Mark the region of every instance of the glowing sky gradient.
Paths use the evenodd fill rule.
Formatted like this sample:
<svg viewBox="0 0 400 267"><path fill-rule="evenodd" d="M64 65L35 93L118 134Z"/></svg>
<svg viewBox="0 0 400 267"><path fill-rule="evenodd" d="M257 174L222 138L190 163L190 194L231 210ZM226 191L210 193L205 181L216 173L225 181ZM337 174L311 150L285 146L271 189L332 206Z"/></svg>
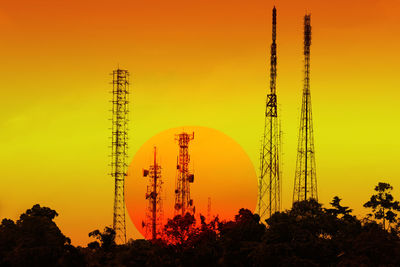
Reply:
<svg viewBox="0 0 400 267"><path fill-rule="evenodd" d="M67 236L71 237L74 244L87 245L89 231L112 224L113 182L108 173L110 134L109 73L118 65L131 71L133 104L131 111L130 153L132 157L145 141L163 130L186 125L206 126L223 132L240 144L257 168L264 119L265 97L268 87L268 61L271 36L271 10L275 3L278 13L277 43L278 63L277 94L282 113L283 141L283 207L290 208L292 195L302 88L302 24L305 11L312 13L311 82L319 200L326 205L336 194L358 214L364 214L363 203L369 198L376 182L385 181L393 185L395 198L400 199L399 141L400 59L400 2L396 0L312 1L211 0L87 1L22 0L18 1L4 1L0 6L0 79L1 83L0 112L0 151L1 167L0 194L0 218L7 217L13 219L36 203L54 208L61 214L56 221ZM127 236L132 236L133 228L130 223Z"/></svg>

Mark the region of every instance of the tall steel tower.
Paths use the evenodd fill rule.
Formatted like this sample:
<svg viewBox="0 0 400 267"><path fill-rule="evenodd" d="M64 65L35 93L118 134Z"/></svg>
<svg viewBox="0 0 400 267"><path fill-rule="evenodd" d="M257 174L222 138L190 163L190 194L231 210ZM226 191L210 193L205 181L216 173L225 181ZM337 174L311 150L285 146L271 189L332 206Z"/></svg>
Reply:
<svg viewBox="0 0 400 267"><path fill-rule="evenodd" d="M208 197L208 201L207 212L207 222L209 223L211 220L211 197Z"/></svg>
<svg viewBox="0 0 400 267"><path fill-rule="evenodd" d="M126 243L125 205L124 192L124 186L127 169L128 143L128 133L129 91L129 71L118 69L113 71L113 83L112 114L112 141L111 164L111 175L115 181L114 201L113 224L113 228L116 233L116 243Z"/></svg>
<svg viewBox="0 0 400 267"><path fill-rule="evenodd" d="M161 235L162 220L163 212L162 200L161 196L162 188L161 166L157 162L157 151L155 146L154 148L154 161L148 170L143 169L143 176L145 177L149 176L149 185L146 192L145 197L148 201L148 207L146 211L146 218L142 225L146 230L146 238L149 239L156 240L157 236Z"/></svg>
<svg viewBox="0 0 400 267"><path fill-rule="evenodd" d="M276 52L277 48L276 41L276 9L274 6L273 10L271 55L270 62L270 92L267 96L266 105L264 132L260 157L259 195L258 204L258 212L262 221L281 209L281 200L280 196L281 188L281 173L279 169L280 141L280 131L278 123L276 86L277 68L277 57Z"/></svg>
<svg viewBox="0 0 400 267"><path fill-rule="evenodd" d="M190 134L183 132L176 135L175 139L179 144L179 153L177 165L176 187L175 192L175 215L180 215L184 216L188 212L193 214L195 212L195 208L193 204L193 201L190 197L190 183L194 183L194 175L189 172L189 166L190 158L188 150L189 142L194 139L194 133Z"/></svg>
<svg viewBox="0 0 400 267"><path fill-rule="evenodd" d="M293 198L293 202L311 199L318 200L317 191L316 168L315 164L314 141L311 103L310 84L310 57L311 35L311 15L305 15L304 20L304 54L305 58L304 63L304 84L302 100L302 106L300 122L297 158L294 189Z"/></svg>

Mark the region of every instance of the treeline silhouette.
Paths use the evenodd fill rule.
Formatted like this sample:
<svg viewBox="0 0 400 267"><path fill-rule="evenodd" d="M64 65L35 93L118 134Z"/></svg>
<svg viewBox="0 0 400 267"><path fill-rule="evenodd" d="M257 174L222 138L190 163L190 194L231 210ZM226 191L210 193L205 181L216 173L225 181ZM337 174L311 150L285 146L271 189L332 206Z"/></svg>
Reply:
<svg viewBox="0 0 400 267"><path fill-rule="evenodd" d="M88 234L95 239L85 247L74 247L68 237L64 236L53 220L58 214L52 209L35 205L20 216L18 220L3 219L0 226L0 266L158 266L400 266L400 225L396 215L400 210L399 204L390 193L392 187L386 183L379 183L375 188L376 193L363 205L372 211L366 218L360 219L356 218L349 207L342 206L340 197L335 197L330 204L330 208L324 208L315 199L294 203L290 210L274 213L263 225L260 216L242 208L232 221L220 221L218 217L208 222L200 215L200 222L196 223L195 217L189 214L174 217L165 225L163 239L150 241L141 239L131 240L126 244L118 246L115 242L115 231L107 226L103 231L96 230Z"/></svg>

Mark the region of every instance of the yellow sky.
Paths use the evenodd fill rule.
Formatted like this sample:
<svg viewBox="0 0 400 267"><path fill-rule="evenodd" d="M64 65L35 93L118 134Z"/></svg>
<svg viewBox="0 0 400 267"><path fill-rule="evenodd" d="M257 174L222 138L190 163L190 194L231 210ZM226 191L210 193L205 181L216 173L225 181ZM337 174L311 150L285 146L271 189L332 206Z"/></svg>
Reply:
<svg viewBox="0 0 400 267"><path fill-rule="evenodd" d="M14 218L37 202L55 209L60 213L57 222L63 231L76 244L87 245L89 231L112 224L113 182L108 173L110 134L110 72L119 65L129 70L132 78L130 149L131 158L147 140L159 132L175 127L190 125L210 127L221 131L240 144L257 168L265 108L265 97L268 87L268 57L271 31L270 27L272 3L259 0L244 1L170 1L167 5L160 0L147 2L131 1L79 1L57 2L46 0L34 2L23 0L4 3L0 8L0 59L1 96L0 101L0 217ZM277 84L278 102L281 108L283 133L283 207L290 208L292 198L302 86L302 30L303 16L306 10L312 12L311 85L319 200L326 205L336 194L358 214L365 214L362 206L380 180L394 185L395 198L400 199L400 166L399 89L400 5L397 0L339 1L314 1L275 1L278 9L278 77ZM128 234L133 232L130 223Z"/></svg>

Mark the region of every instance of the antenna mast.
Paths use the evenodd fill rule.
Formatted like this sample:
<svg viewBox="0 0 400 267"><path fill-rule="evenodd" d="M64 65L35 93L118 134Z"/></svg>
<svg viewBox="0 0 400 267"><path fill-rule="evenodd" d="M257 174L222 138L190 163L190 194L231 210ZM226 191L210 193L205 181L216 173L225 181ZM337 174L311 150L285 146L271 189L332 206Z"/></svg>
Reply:
<svg viewBox="0 0 400 267"><path fill-rule="evenodd" d="M113 228L116 234L116 243L126 243L125 205L124 190L125 177L127 172L128 142L128 133L129 93L129 71L118 69L113 71L113 84L112 115L112 141L111 164L111 176L115 179L114 197Z"/></svg>
<svg viewBox="0 0 400 267"><path fill-rule="evenodd" d="M194 183L194 175L189 172L189 168L190 156L188 150L189 142L194 139L194 133L190 134L183 132L176 135L175 139L179 144L179 153L177 165L176 190L175 188L175 215L179 214L183 216L188 212L193 214L195 212L195 208L193 204L193 201L190 197L190 183Z"/></svg>
<svg viewBox="0 0 400 267"><path fill-rule="evenodd" d="M280 138L277 109L276 81L277 73L277 56L276 52L277 48L276 41L276 9L274 6L273 13L271 54L270 63L270 92L267 96L265 117L264 132L260 157L259 197L258 202L258 212L262 221L281 209L281 200L280 196L281 190L281 173L279 169Z"/></svg>
<svg viewBox="0 0 400 267"><path fill-rule="evenodd" d="M209 223L211 220L211 197L208 197L208 201L207 212L207 222Z"/></svg>
<svg viewBox="0 0 400 267"><path fill-rule="evenodd" d="M149 184L145 197L148 201L148 207L146 213L146 221L141 224L146 230L146 238L154 240L161 234L160 227L162 227L162 221L163 211L161 194L162 190L162 185L161 166L157 162L157 150L154 146L154 161L148 170L143 169L143 176L145 177L149 176Z"/></svg>
<svg viewBox="0 0 400 267"><path fill-rule="evenodd" d="M299 134L297 157L294 189L293 198L293 202L311 199L318 200L315 159L314 140L312 115L310 87L310 57L311 35L311 15L305 15L304 20L304 54L305 58L304 65L304 84L302 100L302 106L300 123Z"/></svg>

